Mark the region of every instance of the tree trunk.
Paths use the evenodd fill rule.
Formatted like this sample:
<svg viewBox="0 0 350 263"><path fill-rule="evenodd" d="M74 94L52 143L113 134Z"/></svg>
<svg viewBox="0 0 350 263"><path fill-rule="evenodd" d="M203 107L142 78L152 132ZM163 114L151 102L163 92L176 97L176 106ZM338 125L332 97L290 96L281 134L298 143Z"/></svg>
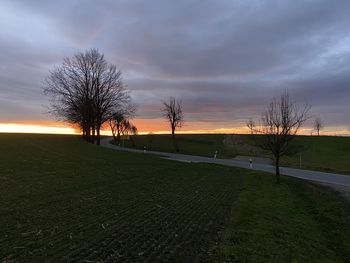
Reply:
<svg viewBox="0 0 350 263"><path fill-rule="evenodd" d="M179 148L175 137L175 129L172 129L172 139L174 144L174 148L176 152L179 152Z"/></svg>
<svg viewBox="0 0 350 263"><path fill-rule="evenodd" d="M276 175L276 183L279 184L280 184L280 170L279 161L279 157L280 156L276 157L275 163Z"/></svg>
<svg viewBox="0 0 350 263"><path fill-rule="evenodd" d="M86 131L86 140L87 142L91 142L91 132L90 128L87 128Z"/></svg>
<svg viewBox="0 0 350 263"><path fill-rule="evenodd" d="M112 130L113 140L114 138L114 144L117 145L117 140L116 136L115 131Z"/></svg>
<svg viewBox="0 0 350 263"><path fill-rule="evenodd" d="M92 135L91 142L93 144L95 144L95 127L93 126L91 127L92 131Z"/></svg>
<svg viewBox="0 0 350 263"><path fill-rule="evenodd" d="M97 141L96 139L97 143L98 147L100 144L100 128L98 125L97 130Z"/></svg>
<svg viewBox="0 0 350 263"><path fill-rule="evenodd" d="M117 142L116 140L115 129L114 129L111 121L109 121L109 123L111 130L114 141L115 146Z"/></svg>
<svg viewBox="0 0 350 263"><path fill-rule="evenodd" d="M83 140L86 140L86 134L85 129L83 129L82 136Z"/></svg>
<svg viewBox="0 0 350 263"><path fill-rule="evenodd" d="M117 145L120 146L121 139L121 135L119 131L117 134Z"/></svg>

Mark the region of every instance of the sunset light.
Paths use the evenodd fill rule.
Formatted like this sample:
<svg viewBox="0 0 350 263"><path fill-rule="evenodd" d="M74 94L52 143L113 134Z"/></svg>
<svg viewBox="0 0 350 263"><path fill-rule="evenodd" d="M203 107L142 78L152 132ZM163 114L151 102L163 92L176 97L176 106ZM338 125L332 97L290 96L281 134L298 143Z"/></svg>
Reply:
<svg viewBox="0 0 350 263"><path fill-rule="evenodd" d="M46 126L40 125L20 124L13 123L9 123L3 124L5 123L0 123L0 133L32 133L53 134L76 134L76 130L72 129L74 128L64 127Z"/></svg>
<svg viewBox="0 0 350 263"><path fill-rule="evenodd" d="M151 0L58 0L0 0L0 262L35 262L168 263L288 262L350 263L350 0Z"/></svg>

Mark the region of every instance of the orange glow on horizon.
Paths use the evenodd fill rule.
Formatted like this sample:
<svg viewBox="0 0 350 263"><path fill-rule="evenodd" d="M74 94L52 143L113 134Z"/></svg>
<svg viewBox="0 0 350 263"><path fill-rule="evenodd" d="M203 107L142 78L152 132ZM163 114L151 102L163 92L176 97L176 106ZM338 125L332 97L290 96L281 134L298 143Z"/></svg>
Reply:
<svg viewBox="0 0 350 263"><path fill-rule="evenodd" d="M28 133L51 134L80 134L79 130L73 127L60 122L50 121L25 121L21 122L0 123L0 133ZM234 133L241 134L249 133L249 130L245 127L215 127L215 123L199 122L188 122L183 128L178 130L177 133L182 134L230 134ZM162 119L135 119L133 122L139 130L139 134L147 134L151 133L158 134L169 134L170 132L167 123ZM320 134L325 135L342 135L349 136L350 132L346 127L329 127ZM299 133L303 135L312 135L312 128L304 128ZM102 135L111 135L108 125L106 125L101 132Z"/></svg>
<svg viewBox="0 0 350 263"><path fill-rule="evenodd" d="M56 126L42 124L38 124L34 123L32 124L10 123L0 123L0 133L29 133L50 134L77 134L77 131L73 128L65 126L60 125L60 126L56 125Z"/></svg>

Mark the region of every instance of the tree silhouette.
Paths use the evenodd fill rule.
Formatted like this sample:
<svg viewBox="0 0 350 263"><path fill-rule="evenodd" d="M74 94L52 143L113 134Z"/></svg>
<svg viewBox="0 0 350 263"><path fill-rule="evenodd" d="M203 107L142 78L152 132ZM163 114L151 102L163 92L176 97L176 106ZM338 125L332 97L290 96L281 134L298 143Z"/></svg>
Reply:
<svg viewBox="0 0 350 263"><path fill-rule="evenodd" d="M184 115L182 109L182 103L181 101L177 101L175 98L171 97L168 102L163 102L163 108L161 109L163 113L163 115L167 120L169 122L171 129L172 138L174 145L175 151L179 153L179 148L176 139L175 135L176 129L182 127L182 126L184 122Z"/></svg>
<svg viewBox="0 0 350 263"><path fill-rule="evenodd" d="M92 143L100 144L100 130L102 125L107 121L115 110L123 108L130 103L131 99L128 91L122 83L121 71L117 70L116 66L107 62L102 54L96 49L91 49L84 52L80 52L73 56L64 59L62 64L53 69L44 82L44 93L49 96L51 104L48 111L53 114L59 119L80 127L82 131L84 139Z"/></svg>
<svg viewBox="0 0 350 263"><path fill-rule="evenodd" d="M271 152L275 160L276 183L280 183L280 160L283 156L296 154L301 148L293 142L300 128L309 117L308 113L312 106L306 105L300 107L294 102L292 102L289 95L286 91L279 99L275 99L271 102L263 113L260 127L256 129L256 133L262 134L258 144L261 148L270 152Z"/></svg>
<svg viewBox="0 0 350 263"><path fill-rule="evenodd" d="M320 132L324 127L324 125L321 119L322 118L317 117L315 120L314 124L314 128L316 131L318 136L320 136Z"/></svg>

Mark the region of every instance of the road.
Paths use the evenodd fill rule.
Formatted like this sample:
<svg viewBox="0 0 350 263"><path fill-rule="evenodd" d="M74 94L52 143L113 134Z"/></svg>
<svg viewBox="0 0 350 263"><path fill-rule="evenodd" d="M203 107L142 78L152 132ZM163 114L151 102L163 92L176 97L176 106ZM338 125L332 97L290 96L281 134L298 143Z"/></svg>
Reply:
<svg viewBox="0 0 350 263"><path fill-rule="evenodd" d="M152 151L146 151L135 149L121 147L110 144L111 139L110 137L101 139L101 146L116 150L123 151L147 154L151 154L159 156L166 159L186 162L199 163L211 163L228 166L243 168L249 168L249 164L248 162L229 159L216 159L207 157L188 155L175 153L171 153ZM299 169L283 167L281 167L280 172L281 174L302 179L326 184L331 186L332 184L337 191L341 187L350 190L350 175L343 175L332 173L327 173L323 172ZM271 173L275 173L275 167L271 165L265 164L253 164L253 170L262 171Z"/></svg>

